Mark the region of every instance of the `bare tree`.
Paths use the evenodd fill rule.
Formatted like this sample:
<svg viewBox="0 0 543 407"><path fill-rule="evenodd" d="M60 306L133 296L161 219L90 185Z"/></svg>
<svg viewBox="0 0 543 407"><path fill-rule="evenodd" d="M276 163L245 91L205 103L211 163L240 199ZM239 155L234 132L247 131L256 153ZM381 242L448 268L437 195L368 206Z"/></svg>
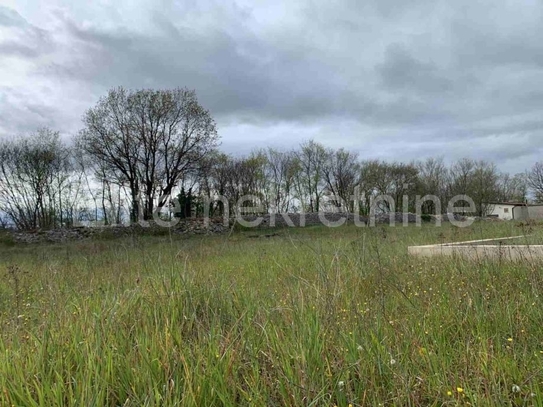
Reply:
<svg viewBox="0 0 543 407"><path fill-rule="evenodd" d="M504 202L526 202L528 194L528 180L525 173L516 174L512 176L507 173L501 173L498 181L499 189L499 195L498 200Z"/></svg>
<svg viewBox="0 0 543 407"><path fill-rule="evenodd" d="M342 148L338 150L329 150L326 162L323 169L323 173L327 188L331 194L340 199L334 202L335 206L345 211L352 212L354 209L354 203L351 199L359 182L360 174L360 166L357 154L349 152Z"/></svg>
<svg viewBox="0 0 543 407"><path fill-rule="evenodd" d="M543 162L538 162L534 164L530 171L527 172L527 182L528 186L532 191L537 202L543 202Z"/></svg>
<svg viewBox="0 0 543 407"><path fill-rule="evenodd" d="M473 176L476 164L474 160L465 158L456 162L450 167L449 178L449 183L450 195L468 195L472 191L473 183Z"/></svg>
<svg viewBox="0 0 543 407"><path fill-rule="evenodd" d="M266 196L269 181L265 174L266 157L261 152L256 152L247 157L234 157L220 153L215 153L206 158L205 164L201 166L196 176L195 187L197 184L201 196L210 201L210 214L215 215L223 215L226 209L224 199L228 205L229 214L233 214L239 209L246 212L248 207L254 208L259 207L258 212L264 212L268 210ZM244 195L253 198L244 202L241 208L236 207Z"/></svg>
<svg viewBox="0 0 543 407"><path fill-rule="evenodd" d="M415 163L398 163L396 162L388 165L388 170L391 181L389 195L393 196L395 203L396 201L397 208L400 208L407 196L408 209L413 209L415 194L419 183L418 170Z"/></svg>
<svg viewBox="0 0 543 407"><path fill-rule="evenodd" d="M6 141L0 144L0 210L4 212L15 226L20 229L51 228L73 223L74 210L79 192L79 178L75 174L70 149L61 140L58 132L44 128L29 136L10 141Z"/></svg>
<svg viewBox="0 0 543 407"><path fill-rule="evenodd" d="M459 161L452 166L450 172L450 186L451 196L458 195L466 195L470 197L475 204L476 209L475 213L479 216L484 216L492 209L487 203L493 202L499 199L500 186L499 185L499 174L495 164L482 160L476 161L466 158Z"/></svg>
<svg viewBox="0 0 543 407"><path fill-rule="evenodd" d="M258 154L254 154L245 158L232 158L231 156L225 164L226 179L225 192L230 204L230 209L233 211L239 210L246 211L243 207L260 207L259 212L264 212L265 210L262 204L262 195L265 180L264 175L264 157ZM255 198L245 201L240 209L237 207L242 197L250 197Z"/></svg>
<svg viewBox="0 0 543 407"><path fill-rule="evenodd" d="M228 155L219 153L214 155L210 163L209 180L209 197L211 198L226 197L229 188L230 176L229 172L231 169L231 159ZM226 209L222 200L216 202L216 208L219 215L224 215ZM231 203L231 197L229 201Z"/></svg>
<svg viewBox="0 0 543 407"><path fill-rule="evenodd" d="M495 201L499 199L499 193L500 189L499 184L499 175L496 164L481 160L476 163L474 175L474 185L470 196L474 201L476 205L478 216L485 216L488 214L489 210L485 203Z"/></svg>
<svg viewBox="0 0 543 407"><path fill-rule="evenodd" d="M327 151L322 145L312 140L302 143L299 150L295 151L297 170L295 178L295 185L298 198L309 212L318 212L325 187L324 176L323 172L327 158Z"/></svg>
<svg viewBox="0 0 543 407"><path fill-rule="evenodd" d="M270 148L265 152L266 158L265 175L268 180L268 201L270 206L274 207L276 211L285 213L289 211L291 206L293 182L296 171L296 167L295 158L293 152L287 151L280 151Z"/></svg>
<svg viewBox="0 0 543 407"><path fill-rule="evenodd" d="M111 174L115 177L115 182L119 184L128 183L131 201L131 221L137 221L139 214L140 179L138 166L140 162L141 148L131 124L129 96L128 92L121 87L110 91L106 97L99 100L97 106L87 111L84 118L85 129L81 133L78 140L80 149L92 159L111 170Z"/></svg>
<svg viewBox="0 0 543 407"><path fill-rule="evenodd" d="M96 107L89 109L84 118L85 129L80 133L79 144L84 152L101 163L114 178L114 182L119 185L128 185L131 201L131 221L138 221L141 210L145 219L151 217L156 206L160 208L168 204L170 196L184 174L194 170L207 154L215 148L218 139L215 123L208 111L199 104L194 91L185 89L128 91L122 88L110 90L106 97L100 99ZM140 209L140 193L144 196L144 207Z"/></svg>
<svg viewBox="0 0 543 407"><path fill-rule="evenodd" d="M444 162L443 156L439 158L428 158L427 160L417 163L419 182L418 193L421 197L426 196L436 196L442 204L447 201L448 174L448 170ZM436 214L437 209L434 200L429 200L424 202L421 209L423 214ZM446 205L443 204L441 210L446 210Z"/></svg>
<svg viewBox="0 0 543 407"><path fill-rule="evenodd" d="M376 185L380 174L380 162L377 160L366 160L361 162L360 167L359 187L361 195L359 198L359 210L363 215L368 215L370 211L370 204L372 197L378 194Z"/></svg>
<svg viewBox="0 0 543 407"><path fill-rule="evenodd" d="M396 206L395 210L401 208L405 196L409 197L409 203L414 204L415 193L419 184L418 175L418 170L414 163L407 164L395 162L393 163L374 161L362 162L360 182L361 190L365 193L361 208L364 213L368 213L370 206L370 199L379 195L384 196L390 196L393 200ZM378 201L377 209L386 212L392 210L388 200Z"/></svg>

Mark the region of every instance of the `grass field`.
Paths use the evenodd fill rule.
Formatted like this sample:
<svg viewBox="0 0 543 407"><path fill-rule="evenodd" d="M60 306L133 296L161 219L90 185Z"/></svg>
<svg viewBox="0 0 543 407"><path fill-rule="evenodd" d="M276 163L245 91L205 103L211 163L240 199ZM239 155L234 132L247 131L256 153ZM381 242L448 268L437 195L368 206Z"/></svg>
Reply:
<svg viewBox="0 0 543 407"><path fill-rule="evenodd" d="M502 262L470 262L457 259L423 259L407 257L407 246L528 234L531 241L543 241L543 226L495 222L474 224L471 228L433 227L324 228L284 229L269 237L269 231L245 231L226 236L188 238L137 236L120 240L98 240L58 245L0 246L0 324L0 406L438 406L447 405L504 406L543 405L543 261L518 264Z"/></svg>

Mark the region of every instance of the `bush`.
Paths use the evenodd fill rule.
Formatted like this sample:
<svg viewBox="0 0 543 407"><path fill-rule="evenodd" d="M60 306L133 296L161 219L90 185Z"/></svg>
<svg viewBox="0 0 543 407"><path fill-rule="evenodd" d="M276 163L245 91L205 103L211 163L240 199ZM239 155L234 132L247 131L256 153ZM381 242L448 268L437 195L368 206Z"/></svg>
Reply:
<svg viewBox="0 0 543 407"><path fill-rule="evenodd" d="M16 243L12 235L9 231L5 230L0 230L0 245L8 246L12 246Z"/></svg>
<svg viewBox="0 0 543 407"><path fill-rule="evenodd" d="M430 222L432 219L431 215L427 214L422 214L421 216L421 220L425 222Z"/></svg>

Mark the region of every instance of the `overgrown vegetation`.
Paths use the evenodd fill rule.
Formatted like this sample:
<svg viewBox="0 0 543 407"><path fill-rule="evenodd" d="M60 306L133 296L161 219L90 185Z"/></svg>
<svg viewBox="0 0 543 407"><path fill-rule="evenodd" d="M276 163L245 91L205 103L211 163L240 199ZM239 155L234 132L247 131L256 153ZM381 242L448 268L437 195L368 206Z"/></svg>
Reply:
<svg viewBox="0 0 543 407"><path fill-rule="evenodd" d="M31 406L300 406L543 405L543 332L541 263L474 263L460 260L408 258L407 245L508 236L530 232L532 240L543 236L542 226L510 223L478 223L469 229L424 227L330 228L285 229L254 240L254 231L233 233L230 237L210 237L175 240L171 237L142 237L113 241L98 241L39 247L1 247L0 268L4 274L0 288L0 321L2 325L0 345L0 405Z"/></svg>

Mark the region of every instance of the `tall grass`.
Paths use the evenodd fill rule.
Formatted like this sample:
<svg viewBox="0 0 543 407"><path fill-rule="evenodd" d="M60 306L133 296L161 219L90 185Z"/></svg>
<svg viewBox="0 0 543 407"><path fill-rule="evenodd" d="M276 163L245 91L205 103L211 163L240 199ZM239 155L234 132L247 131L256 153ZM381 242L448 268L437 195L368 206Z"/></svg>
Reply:
<svg viewBox="0 0 543 407"><path fill-rule="evenodd" d="M423 227L358 229L353 227L286 229L271 237L248 231L230 236L182 239L156 237L136 237L122 240L78 242L67 245L7 246L0 249L0 270L6 274L0 285L0 406L340 406L543 405L543 317L542 313L543 263L468 262L457 259L423 259L407 257L407 245L529 234L532 241L543 234L541 226L531 225L528 230L513 223L477 224L469 229Z"/></svg>

